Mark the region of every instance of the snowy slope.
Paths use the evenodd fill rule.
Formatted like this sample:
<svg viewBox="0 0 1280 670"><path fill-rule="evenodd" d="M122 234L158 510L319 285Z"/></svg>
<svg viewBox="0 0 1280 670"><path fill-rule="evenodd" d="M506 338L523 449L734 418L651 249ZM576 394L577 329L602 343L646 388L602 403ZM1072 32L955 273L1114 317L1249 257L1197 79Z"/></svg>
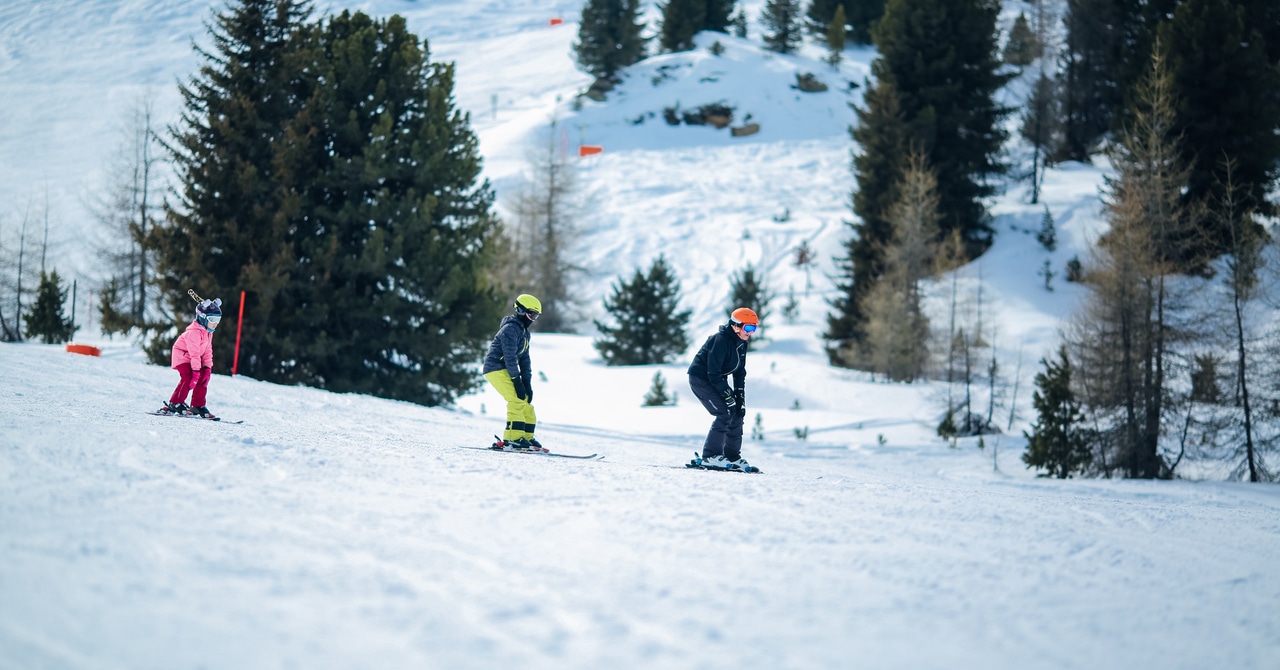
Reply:
<svg viewBox="0 0 1280 670"><path fill-rule="evenodd" d="M97 360L38 345L0 346L0 658L12 668L496 668L1134 668L1272 668L1280 643L1277 619L1280 498L1275 488L1223 483L1035 480L1006 453L993 473L991 454L965 441L955 451L930 440L910 398L893 386L870 388L800 370L804 381L854 396L866 416L847 415L888 442L850 440L854 425L814 435L805 443L781 435L747 444L745 453L765 475L673 469L697 448L706 418L694 403L642 411L626 375L585 361L586 338L544 335L535 351L551 379L539 387L543 440L568 453L601 452L604 460L578 461L464 450L500 427L500 418L217 376L210 403L240 426L145 415L177 378L118 346ZM562 411L570 384L611 408L569 401L579 412Z"/></svg>
<svg viewBox="0 0 1280 670"><path fill-rule="evenodd" d="M468 451L502 426L502 402L486 387L445 410L217 376L209 404L241 426L147 417L177 382L171 370L144 365L135 345L82 336L107 350L98 360L39 345L0 345L0 668L302 667L989 668L1270 667L1279 651L1276 488L1205 482L1043 481L1020 466L1032 375L1080 294L1059 279L1049 293L1035 273L1047 257L1057 270L1099 232L1098 168L1070 164L1048 174L1042 199L1058 222L1059 250L1045 253L1032 238L1044 211L1016 184L991 205L998 242L982 260L960 271L958 290L970 303L980 288L1007 375L1022 361L1016 416L1005 397L998 422L1013 434L949 446L933 436L946 390L934 384L888 385L827 365L820 341L852 188L849 126L873 52L851 49L835 71L812 44L794 58L768 54L751 39L701 35L698 51L654 57L633 67L605 103L571 102L592 80L572 65L578 3L524 0L316 2L406 17L438 60L457 62L457 104L470 112L499 199L518 186L530 147L549 137L570 154L582 143L602 145L605 153L578 162L591 200L579 246L584 333L612 283L664 254L682 279L695 347L723 317L731 273L752 262L780 295L763 344L752 351L747 402L765 437L744 448L764 476L693 472L677 467L698 449L708 421L683 382L687 357L668 365L605 368L585 335L534 335L541 438L563 452L604 454L602 460L576 461ZM188 44L207 41L208 0L41 0L0 2L0 243L16 240L15 225L50 199L52 258L68 276L92 277L86 197L100 183L128 108L150 86L163 121L177 117L176 87L199 63ZM662 110L721 102L762 124L759 135L732 139L725 130L664 124ZM679 397L674 407L640 407L655 371ZM832 86L826 93L802 94L790 86L806 71ZM809 277L790 261L802 240L819 256ZM934 315L944 315L952 286L944 280L930 291ZM779 316L788 287L802 302L794 324ZM753 20L764 2L746 2Z"/></svg>

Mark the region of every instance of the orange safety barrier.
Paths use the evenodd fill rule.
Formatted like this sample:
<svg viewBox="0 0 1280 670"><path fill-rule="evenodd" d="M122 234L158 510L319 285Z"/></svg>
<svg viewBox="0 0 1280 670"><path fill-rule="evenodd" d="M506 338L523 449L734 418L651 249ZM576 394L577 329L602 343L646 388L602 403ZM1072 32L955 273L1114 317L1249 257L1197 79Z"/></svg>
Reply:
<svg viewBox="0 0 1280 670"><path fill-rule="evenodd" d="M549 25L554 26L563 25L563 18L551 18L549 21Z"/></svg>
<svg viewBox="0 0 1280 670"><path fill-rule="evenodd" d="M603 153L603 147L596 145L579 145L579 156L581 157Z"/></svg>
<svg viewBox="0 0 1280 670"><path fill-rule="evenodd" d="M95 347L84 345L68 343L66 346L66 352L97 357L101 355L101 350Z"/></svg>

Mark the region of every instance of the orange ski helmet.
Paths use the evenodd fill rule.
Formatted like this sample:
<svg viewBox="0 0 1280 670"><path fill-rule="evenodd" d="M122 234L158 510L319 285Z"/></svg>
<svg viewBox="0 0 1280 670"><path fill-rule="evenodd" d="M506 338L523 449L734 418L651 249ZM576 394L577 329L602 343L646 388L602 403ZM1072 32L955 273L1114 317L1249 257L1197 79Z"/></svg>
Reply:
<svg viewBox="0 0 1280 670"><path fill-rule="evenodd" d="M731 322L735 325L739 326L746 325L754 325L758 326L759 320L756 312L746 307L742 307L734 310L731 314Z"/></svg>

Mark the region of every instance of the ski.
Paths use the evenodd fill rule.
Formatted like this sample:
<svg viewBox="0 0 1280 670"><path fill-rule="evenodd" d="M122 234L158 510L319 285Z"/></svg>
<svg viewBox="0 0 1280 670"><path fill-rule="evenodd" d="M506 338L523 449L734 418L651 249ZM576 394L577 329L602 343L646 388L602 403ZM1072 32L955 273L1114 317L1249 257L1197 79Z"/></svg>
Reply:
<svg viewBox="0 0 1280 670"><path fill-rule="evenodd" d="M459 445L460 448L506 453L513 453L552 457L580 459L592 459L597 457L598 453L593 453L588 455L568 454L545 451L538 451L506 448L484 447L478 447L463 445Z"/></svg>
<svg viewBox="0 0 1280 670"><path fill-rule="evenodd" d="M208 421L216 421L229 424L243 424L244 420L230 421L225 421L222 417L208 418L192 414L175 414L158 411L146 412L146 414L156 416L166 416L187 419L198 419Z"/></svg>
<svg viewBox="0 0 1280 670"><path fill-rule="evenodd" d="M749 466L745 469L715 467L704 465L701 461L701 457L695 452L695 458L688 463L684 467L688 469L694 469L707 471L734 472L762 474L763 472L757 467L753 466Z"/></svg>

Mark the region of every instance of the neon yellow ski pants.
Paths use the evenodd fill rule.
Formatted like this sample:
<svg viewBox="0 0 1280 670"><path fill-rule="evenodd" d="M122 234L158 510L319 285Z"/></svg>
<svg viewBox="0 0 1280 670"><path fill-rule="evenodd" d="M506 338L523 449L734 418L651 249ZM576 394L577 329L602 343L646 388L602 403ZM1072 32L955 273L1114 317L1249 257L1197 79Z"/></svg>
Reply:
<svg viewBox="0 0 1280 670"><path fill-rule="evenodd" d="M506 441L533 437L536 423L536 415L533 406L528 402L517 397L513 380L505 368L485 374L486 379L500 394L507 402L507 424L501 439Z"/></svg>

